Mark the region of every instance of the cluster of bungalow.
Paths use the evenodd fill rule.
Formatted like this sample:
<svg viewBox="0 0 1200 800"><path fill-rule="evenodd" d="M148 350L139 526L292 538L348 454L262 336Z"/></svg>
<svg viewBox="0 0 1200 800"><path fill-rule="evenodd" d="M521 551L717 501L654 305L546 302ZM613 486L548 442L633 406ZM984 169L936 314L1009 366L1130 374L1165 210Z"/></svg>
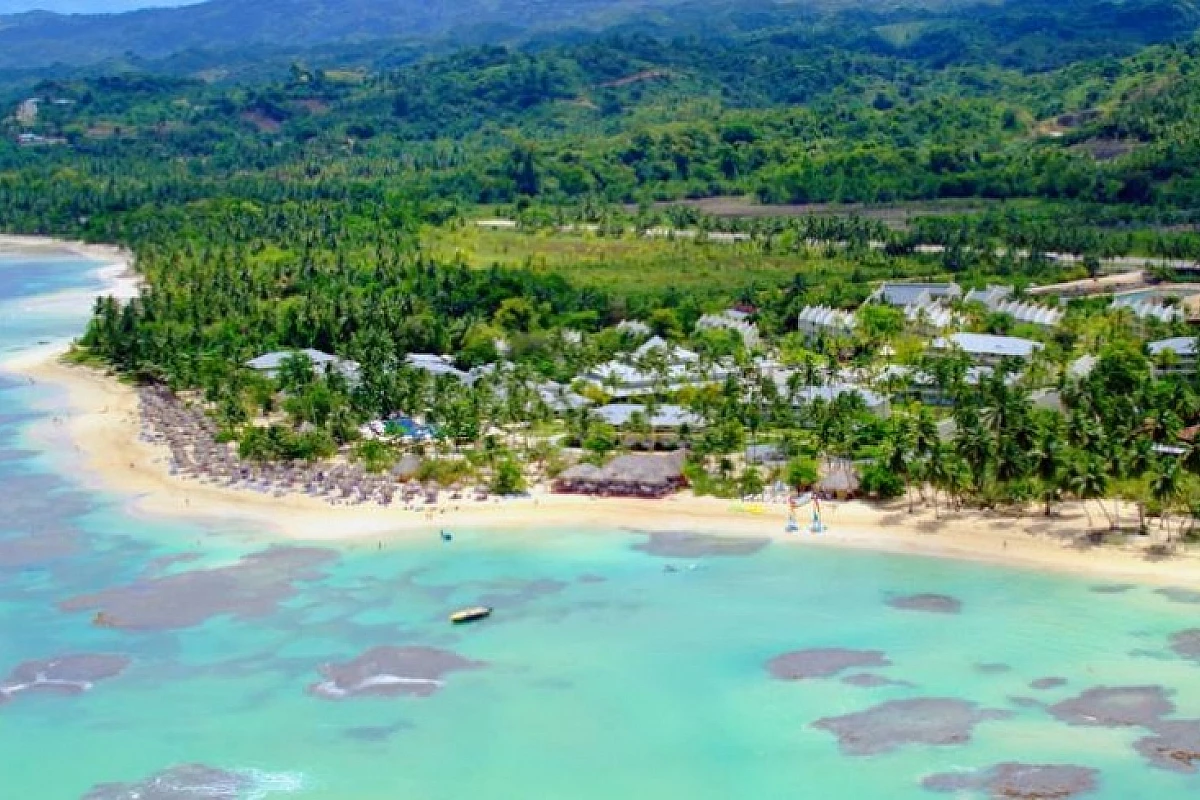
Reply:
<svg viewBox="0 0 1200 800"><path fill-rule="evenodd" d="M989 311L1010 315L1017 322L1050 328L1059 324L1064 313L1059 309L1014 298L1012 287L991 285L985 289L965 292L955 283L885 283L869 296L866 303L881 303L901 309L909 323L925 333L934 334L944 332L960 324L962 319L953 309L953 301L983 304ZM853 312L812 305L802 310L798 317L798 330L810 337L850 334L856 329L857 321Z"/></svg>
<svg viewBox="0 0 1200 800"><path fill-rule="evenodd" d="M601 390L611 397L619 399L673 392L686 388L718 384L737 371L731 364L718 363L705 367L699 355L655 336L645 342L632 353L599 365L584 373L583 380ZM657 368L650 368L650 361L657 361Z"/></svg>

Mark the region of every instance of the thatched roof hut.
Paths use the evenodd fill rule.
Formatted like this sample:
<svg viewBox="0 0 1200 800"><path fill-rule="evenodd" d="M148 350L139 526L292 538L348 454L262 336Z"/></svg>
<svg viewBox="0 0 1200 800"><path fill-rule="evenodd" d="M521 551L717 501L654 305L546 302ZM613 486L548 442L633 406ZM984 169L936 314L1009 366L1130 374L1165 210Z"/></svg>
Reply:
<svg viewBox="0 0 1200 800"><path fill-rule="evenodd" d="M839 464L832 468L814 487L815 491L823 495L840 499L848 499L858 495L860 488L860 480L856 469L851 464Z"/></svg>
<svg viewBox="0 0 1200 800"><path fill-rule="evenodd" d="M635 454L618 456L601 469L583 463L562 473L555 484L557 491L622 496L663 497L687 484L682 471L687 456L684 450L665 455Z"/></svg>
<svg viewBox="0 0 1200 800"><path fill-rule="evenodd" d="M600 468L594 465L586 463L581 463L567 469L558 475L553 485L554 491L564 493L588 492L592 490L596 476L600 472Z"/></svg>
<svg viewBox="0 0 1200 800"><path fill-rule="evenodd" d="M399 479L408 479L414 477L418 472L422 463L421 458L411 453L406 453L394 464L391 471L394 476Z"/></svg>

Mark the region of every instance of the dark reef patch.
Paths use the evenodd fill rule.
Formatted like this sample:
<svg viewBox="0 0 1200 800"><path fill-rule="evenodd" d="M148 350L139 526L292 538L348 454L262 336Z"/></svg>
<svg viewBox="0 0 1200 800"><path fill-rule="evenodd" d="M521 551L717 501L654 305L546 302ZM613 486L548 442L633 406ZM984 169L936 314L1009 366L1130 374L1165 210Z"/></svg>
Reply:
<svg viewBox="0 0 1200 800"><path fill-rule="evenodd" d="M973 668L980 674L994 675L999 674L1004 674L1012 671L1011 666L1001 663L978 663Z"/></svg>
<svg viewBox="0 0 1200 800"><path fill-rule="evenodd" d="M1124 584L1102 584L1089 587L1091 592L1099 594L1119 594L1127 592L1134 588L1132 585Z"/></svg>
<svg viewBox="0 0 1200 800"><path fill-rule="evenodd" d="M1032 697L1018 696L1011 696L1007 699L1013 706L1024 708L1040 708L1044 706L1042 702Z"/></svg>
<svg viewBox="0 0 1200 800"><path fill-rule="evenodd" d="M962 602L956 598L946 595L926 593L892 597L887 600L888 605L899 610L925 612L930 613L957 614L961 612Z"/></svg>
<svg viewBox="0 0 1200 800"><path fill-rule="evenodd" d="M1152 727L1176 708L1170 700L1166 689L1160 686L1098 687L1089 689L1074 697L1048 707L1051 714L1068 725L1098 727L1120 727L1137 726Z"/></svg>
<svg viewBox="0 0 1200 800"><path fill-rule="evenodd" d="M143 573L148 576L160 575L172 567L181 564L192 563L201 559L204 554L197 552L181 552L183 553L170 554L157 557L148 562Z"/></svg>
<svg viewBox="0 0 1200 800"><path fill-rule="evenodd" d="M514 581L497 586L495 590L480 595L477 599L478 604L498 608L509 608L528 603L540 597L559 593L570 585L561 581L546 579L538 579L530 581Z"/></svg>
<svg viewBox="0 0 1200 800"><path fill-rule="evenodd" d="M349 728L344 731L344 735L350 739L363 742L379 742L386 741L399 732L412 727L409 723L400 722L387 725L371 726L361 726Z"/></svg>
<svg viewBox="0 0 1200 800"><path fill-rule="evenodd" d="M1039 690L1048 690L1058 688L1065 686L1068 682L1066 678L1058 677L1046 677L1033 680L1029 684L1032 689Z"/></svg>
<svg viewBox="0 0 1200 800"><path fill-rule="evenodd" d="M846 685L867 688L873 688L889 686L904 687L912 687L915 685L907 681L893 679L871 673L856 673L842 678L840 682Z"/></svg>
<svg viewBox="0 0 1200 800"><path fill-rule="evenodd" d="M245 797L253 788L253 782L248 776L197 764L187 764L173 767L158 773L142 781L134 783L112 783L98 785L83 796L82 800L188 800L192 798L208 800L238 800Z"/></svg>
<svg viewBox="0 0 1200 800"><path fill-rule="evenodd" d="M122 673L131 662L129 658L121 655L93 653L63 655L50 658L23 662L13 669L0 684L0 702L23 693L45 693L71 696L81 694L91 689L96 682L112 678Z"/></svg>
<svg viewBox="0 0 1200 800"><path fill-rule="evenodd" d="M328 699L337 700L362 696L429 696L444 687L443 676L455 671L476 669L487 665L483 662L470 660L450 651L426 647L406 647L380 646L371 649L352 660L341 664L326 664L319 670L326 679L309 687L310 693Z"/></svg>
<svg viewBox="0 0 1200 800"><path fill-rule="evenodd" d="M1159 722L1151 728L1153 734L1137 741L1134 747L1153 765L1163 769L1191 774L1197 772L1197 768L1200 764L1200 720L1174 720Z"/></svg>
<svg viewBox="0 0 1200 800"><path fill-rule="evenodd" d="M986 792L990 797L1017 800L1048 800L1074 797L1094 791L1098 786L1099 772L1095 769L1071 765L1037 765L1006 762L981 771L943 773L927 777L922 782L923 787L934 792L958 793L969 791Z"/></svg>
<svg viewBox="0 0 1200 800"><path fill-rule="evenodd" d="M835 648L815 648L784 653L769 660L766 665L767 670L774 678L782 680L799 680L832 677L847 669L886 667L892 665L882 651L871 651Z"/></svg>
<svg viewBox="0 0 1200 800"><path fill-rule="evenodd" d="M95 610L102 614L106 626L130 630L161 630L194 627L211 618L226 615L244 619L268 616L282 603L296 594L295 583L316 580L324 576L322 568L338 559L337 552L323 548L276 546L246 556L233 565L189 571L137 581L131 584L69 599L59 604L63 611Z"/></svg>
<svg viewBox="0 0 1200 800"><path fill-rule="evenodd" d="M1170 646L1173 652L1185 659L1200 661L1200 629L1189 629L1173 634L1170 641Z"/></svg>
<svg viewBox="0 0 1200 800"><path fill-rule="evenodd" d="M0 538L0 569L7 568L24 569L75 555L79 550L79 536L68 531L49 529L36 534L12 537Z"/></svg>
<svg viewBox="0 0 1200 800"><path fill-rule="evenodd" d="M1200 604L1200 591L1193 590L1177 587L1157 588L1156 593L1166 598L1172 602L1186 604Z"/></svg>
<svg viewBox="0 0 1200 800"><path fill-rule="evenodd" d="M645 542L634 545L633 549L655 556L671 558L692 558L716 556L745 556L754 554L768 546L771 541L768 537L726 536L703 534L681 531L639 532L647 537Z"/></svg>
<svg viewBox="0 0 1200 800"><path fill-rule="evenodd" d="M970 740L974 727L982 721L1008 718L1012 714L1002 711L980 710L974 703L950 698L916 698L886 702L861 712L817 720L812 727L832 732L837 738L842 751L850 755L865 756L886 753L908 745L947 746L964 744Z"/></svg>

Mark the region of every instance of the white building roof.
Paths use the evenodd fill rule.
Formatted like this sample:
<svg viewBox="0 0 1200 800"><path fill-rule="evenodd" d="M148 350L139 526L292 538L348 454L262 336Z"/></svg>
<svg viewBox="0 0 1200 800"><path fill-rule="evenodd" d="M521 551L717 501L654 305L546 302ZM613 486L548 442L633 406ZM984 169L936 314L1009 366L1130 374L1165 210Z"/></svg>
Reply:
<svg viewBox="0 0 1200 800"><path fill-rule="evenodd" d="M957 333L933 341L933 347L937 349L946 349L956 347L973 356L1029 358L1034 352L1042 347L1040 343L1017 337L972 333Z"/></svg>
<svg viewBox="0 0 1200 800"><path fill-rule="evenodd" d="M326 353L312 348L307 349L276 351L264 354L246 362L246 366L257 371L268 373L274 373L278 371L284 361L298 354L306 355L311 362L316 372L322 373L328 364L341 373L347 378L353 380L359 375L360 366L357 362Z"/></svg>
<svg viewBox="0 0 1200 800"><path fill-rule="evenodd" d="M746 346L752 347L758 343L759 339L758 329L754 324L746 321L744 313L740 318L732 316L733 312L727 311L720 314L706 314L699 319L696 324L697 328L703 330L724 329L731 330L739 334Z"/></svg>
<svg viewBox="0 0 1200 800"><path fill-rule="evenodd" d="M433 354L411 353L405 357L406 364L412 368L424 371L434 375L448 375L454 377L463 382L470 382L474 379L471 374L454 367L451 357Z"/></svg>
<svg viewBox="0 0 1200 800"><path fill-rule="evenodd" d="M694 413L678 405L663 405L656 407L654 415L648 415L646 406L630 403L615 403L596 408L591 413L605 422L616 427L622 427L628 424L634 415L639 413L645 416L653 428L676 428L684 426L697 427L703 425L703 419Z"/></svg>
<svg viewBox="0 0 1200 800"><path fill-rule="evenodd" d="M806 330L828 329L844 332L852 332L858 323L854 313L825 306L807 306L800 313L797 318L799 329Z"/></svg>
<svg viewBox="0 0 1200 800"><path fill-rule="evenodd" d="M819 400L830 403L845 394L856 394L860 396L868 409L876 409L887 404L887 400L880 395L866 388L851 384L836 383L829 385L806 387L800 391L797 397L797 402L802 404L814 402Z"/></svg>
<svg viewBox="0 0 1200 800"><path fill-rule="evenodd" d="M644 322L637 320L623 320L615 326L617 330L623 333L628 333L637 336L648 336L651 332L651 328Z"/></svg>
<svg viewBox="0 0 1200 800"><path fill-rule="evenodd" d="M1053 327L1061 321L1063 314L1061 310L1039 305L1035 303L1013 299L1012 295L1013 291L1012 287L1000 285L991 285L983 290L971 290L965 295L964 301L981 303L991 311L1006 314L1014 318L1017 322L1048 327Z"/></svg>
<svg viewBox="0 0 1200 800"><path fill-rule="evenodd" d="M1173 337L1148 344L1149 353L1156 356L1168 350L1181 357L1195 357L1197 353L1197 339L1193 337Z"/></svg>
<svg viewBox="0 0 1200 800"><path fill-rule="evenodd" d="M962 289L955 283L885 283L874 293L873 298L894 306L908 306L943 298L956 298L962 296Z"/></svg>

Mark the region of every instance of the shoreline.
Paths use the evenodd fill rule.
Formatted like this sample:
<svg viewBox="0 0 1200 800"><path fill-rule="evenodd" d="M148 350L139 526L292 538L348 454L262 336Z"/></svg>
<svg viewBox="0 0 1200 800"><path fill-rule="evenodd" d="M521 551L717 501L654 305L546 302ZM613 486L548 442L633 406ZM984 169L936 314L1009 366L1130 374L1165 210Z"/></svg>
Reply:
<svg viewBox="0 0 1200 800"><path fill-rule="evenodd" d="M1080 503L1063 504L1052 518L1031 511L1018 516L972 510L944 513L937 520L929 507L909 514L905 500L880 505L857 501L824 504L825 534L785 534L786 506L752 505L684 493L659 500L619 499L537 493L527 499L442 501L436 510L374 505L334 506L323 500L298 494L276 497L170 475L167 447L140 440L141 423L136 390L101 370L62 362L68 340L20 351L0 365L0 369L64 392L67 401L49 400L42 409L48 416L27 428L27 439L86 487L118 496L133 514L205 522L237 520L266 538L355 545L372 540L415 541L444 528L492 530L667 531L762 537L787 545L838 547L893 554L945 558L1033 570L1164 585L1200 585L1200 554L1189 552L1163 560L1147 560L1140 544L1080 548L1076 543L1089 529L1088 517ZM72 299L84 302L83 312L97 295L135 296L139 286L130 255L119 248L0 234L0 253L69 252L96 260L101 291L69 290ZM796 515L803 524L810 512L800 508Z"/></svg>
<svg viewBox="0 0 1200 800"><path fill-rule="evenodd" d="M143 281L134 268L134 255L120 246L95 244L62 239L8 234L0 234L0 257L76 256L96 263L88 274L100 285L96 288L83 287L64 289L30 297L16 298L5 301L5 306L14 305L13 313L36 315L88 315L97 297L112 296L122 301L137 297ZM24 369L58 357L65 353L75 335L21 346L0 356L0 372L22 374Z"/></svg>
<svg viewBox="0 0 1200 800"><path fill-rule="evenodd" d="M1031 512L1018 516L971 510L947 512L936 520L931 509L919 506L911 515L904 500L878 505L861 501L831 502L824 505L825 534L785 534L786 508L680 494L661 500L616 499L537 493L526 499L442 501L432 514L422 506L332 505L323 500L298 494L278 498L168 474L166 446L142 442L135 389L96 369L66 364L54 353L5 367L66 393L68 409L54 403L46 410L61 414L60 425L48 419L30 427L31 443L63 460L73 448L80 458L63 466L88 487L122 497L131 513L200 522L237 520L267 539L286 539L329 544L358 545L372 540L394 542L417 541L444 529L515 530L637 531L647 533L682 530L699 534L764 537L783 545L837 547L893 554L943 558L1103 579L1176 586L1200 584L1200 556L1189 552L1161 560L1148 560L1139 544L1080 548L1076 542L1090 527L1080 504L1065 504L1050 518ZM809 510L800 508L797 517L803 523Z"/></svg>

